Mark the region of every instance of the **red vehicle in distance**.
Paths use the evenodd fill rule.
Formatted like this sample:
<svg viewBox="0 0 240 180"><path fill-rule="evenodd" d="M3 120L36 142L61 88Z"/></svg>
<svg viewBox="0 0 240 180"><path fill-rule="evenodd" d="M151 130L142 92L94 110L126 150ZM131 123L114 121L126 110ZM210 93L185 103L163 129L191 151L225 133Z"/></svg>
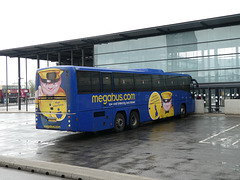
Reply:
<svg viewBox="0 0 240 180"><path fill-rule="evenodd" d="M8 97L9 101L7 102L12 103L17 103L18 99L18 89L8 89ZM20 96L21 94L21 99L24 103L25 101L25 99L30 97L29 90L30 89L21 89ZM0 98L1 96L0 101L2 103L4 103L4 99L6 99L6 89L0 89Z"/></svg>

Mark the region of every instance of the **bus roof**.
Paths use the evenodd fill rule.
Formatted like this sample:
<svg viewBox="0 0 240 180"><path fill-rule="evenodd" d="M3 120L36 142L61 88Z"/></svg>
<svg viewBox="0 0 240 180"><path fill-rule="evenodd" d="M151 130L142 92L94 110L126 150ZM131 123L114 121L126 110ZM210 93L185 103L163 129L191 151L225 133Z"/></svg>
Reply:
<svg viewBox="0 0 240 180"><path fill-rule="evenodd" d="M163 70L159 69L141 68L143 69L131 69L127 70L117 69L101 68L92 67L78 66L69 66L62 65L64 66L50 67L47 68L51 68L58 68L56 67L63 68L72 68L78 70L89 71L93 71L110 72L130 73L147 74L152 74L167 75L184 76L191 76L187 74L182 74L174 73L164 72ZM46 68L41 68L43 69L39 69L39 70L46 69Z"/></svg>
<svg viewBox="0 0 240 180"><path fill-rule="evenodd" d="M114 72L131 73L148 74L153 74L168 75L185 76L191 76L187 74L182 74L174 73L164 72L163 70L159 69L141 68L143 69L128 69L130 70L116 69L101 68L91 67L75 66L73 66L77 69L75 70L86 70L106 72Z"/></svg>

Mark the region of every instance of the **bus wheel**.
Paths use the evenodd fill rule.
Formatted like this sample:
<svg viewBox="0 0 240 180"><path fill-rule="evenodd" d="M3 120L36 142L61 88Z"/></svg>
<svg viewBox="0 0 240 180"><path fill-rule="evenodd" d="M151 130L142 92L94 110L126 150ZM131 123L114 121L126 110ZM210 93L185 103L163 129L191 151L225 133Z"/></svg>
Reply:
<svg viewBox="0 0 240 180"><path fill-rule="evenodd" d="M131 129L135 129L138 128L139 124L139 116L137 112L136 111L132 111L134 112L131 112L130 116L129 123Z"/></svg>
<svg viewBox="0 0 240 180"><path fill-rule="evenodd" d="M114 128L116 132L120 132L124 130L125 126L125 121L126 123L124 115L121 113L117 113L115 118L114 127Z"/></svg>
<svg viewBox="0 0 240 180"><path fill-rule="evenodd" d="M181 112L180 117L182 118L186 117L186 107L183 103L181 106Z"/></svg>

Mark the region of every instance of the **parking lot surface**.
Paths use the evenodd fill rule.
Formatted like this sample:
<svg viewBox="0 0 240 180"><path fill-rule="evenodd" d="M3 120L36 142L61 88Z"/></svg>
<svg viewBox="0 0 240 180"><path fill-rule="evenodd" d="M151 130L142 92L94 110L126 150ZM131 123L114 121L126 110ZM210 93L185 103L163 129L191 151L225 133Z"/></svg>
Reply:
<svg viewBox="0 0 240 180"><path fill-rule="evenodd" d="M164 180L181 179L240 179L240 160L239 156L240 144L240 117L236 116L214 115L191 115L183 119L179 119L173 118L154 122L141 125L141 127L135 130L127 130L121 133L115 133L112 131L107 131L95 133L82 133L66 132L47 130L35 130L35 117L34 113L0 113L0 153L1 155L46 161L93 168L142 176L157 178Z"/></svg>

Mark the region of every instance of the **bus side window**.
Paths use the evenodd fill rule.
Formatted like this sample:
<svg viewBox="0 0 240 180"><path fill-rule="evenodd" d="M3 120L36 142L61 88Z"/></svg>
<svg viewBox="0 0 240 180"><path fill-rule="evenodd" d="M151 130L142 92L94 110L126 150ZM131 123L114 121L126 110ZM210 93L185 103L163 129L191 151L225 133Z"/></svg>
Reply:
<svg viewBox="0 0 240 180"><path fill-rule="evenodd" d="M166 77L165 81L167 89L170 90L176 90L178 88L177 85L177 77L173 76L172 76L166 75L168 76L164 76Z"/></svg>
<svg viewBox="0 0 240 180"><path fill-rule="evenodd" d="M112 90L112 73L102 73L102 91L105 92L111 92Z"/></svg>
<svg viewBox="0 0 240 180"><path fill-rule="evenodd" d="M155 91L164 91L166 90L165 86L165 82L164 77L163 75L152 75L152 90Z"/></svg>
<svg viewBox="0 0 240 180"><path fill-rule="evenodd" d="M98 72L92 71L91 74L91 92L96 92L96 93L100 92L101 88L100 83L100 72Z"/></svg>
<svg viewBox="0 0 240 180"><path fill-rule="evenodd" d="M191 78L186 76L180 76L178 79L179 85L179 89L185 91L190 92L190 88Z"/></svg>
<svg viewBox="0 0 240 180"><path fill-rule="evenodd" d="M117 92L121 92L134 91L134 81L133 74L127 73L115 73L113 74L114 76L114 91Z"/></svg>
<svg viewBox="0 0 240 180"><path fill-rule="evenodd" d="M78 94L82 93L99 92L100 92L100 74L99 72L91 71L77 71L77 82Z"/></svg>
<svg viewBox="0 0 240 180"><path fill-rule="evenodd" d="M152 87L151 79L151 75L145 74L134 74L135 86L135 90L138 91L151 91L151 85Z"/></svg>

